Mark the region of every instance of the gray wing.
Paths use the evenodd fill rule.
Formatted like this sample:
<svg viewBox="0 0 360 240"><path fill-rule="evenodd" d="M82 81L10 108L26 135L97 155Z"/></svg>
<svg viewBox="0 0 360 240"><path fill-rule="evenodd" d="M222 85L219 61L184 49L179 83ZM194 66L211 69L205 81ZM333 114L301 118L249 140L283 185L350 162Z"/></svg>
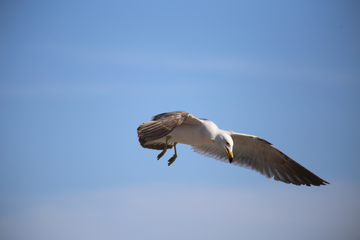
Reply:
<svg viewBox="0 0 360 240"><path fill-rule="evenodd" d="M308 186L313 185L317 186L324 185L329 183L320 178L296 162L274 147L267 141L255 136L230 132L228 133L233 137L234 145L233 152L234 158L232 163L236 165L254 170L269 178L274 177L274 180L290 183L297 185L306 185ZM215 144L207 144L209 145L193 146L194 151L201 154L226 162L228 162L228 158L224 150L219 147Z"/></svg>
<svg viewBox="0 0 360 240"><path fill-rule="evenodd" d="M137 130L139 141L142 147L152 149L162 150L165 146L165 142L159 140L167 135L173 131L177 127L184 123L185 124L197 124L201 123L201 120L195 117L187 112L181 111L176 111L172 112L169 112L156 115L151 118L151 121L143 123L139 126ZM168 142L168 148L172 148L173 143Z"/></svg>

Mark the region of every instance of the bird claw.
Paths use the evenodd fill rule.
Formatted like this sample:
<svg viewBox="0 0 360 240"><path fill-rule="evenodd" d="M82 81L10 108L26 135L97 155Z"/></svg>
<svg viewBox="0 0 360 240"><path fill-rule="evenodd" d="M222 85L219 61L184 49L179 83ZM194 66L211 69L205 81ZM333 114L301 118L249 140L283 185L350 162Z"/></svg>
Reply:
<svg viewBox="0 0 360 240"><path fill-rule="evenodd" d="M168 162L168 166L169 166L176 160L177 156L175 155L169 159Z"/></svg>
<svg viewBox="0 0 360 240"><path fill-rule="evenodd" d="M158 153L157 160L159 160L162 156L163 158L164 153L165 155L166 150L163 150L159 155Z"/></svg>

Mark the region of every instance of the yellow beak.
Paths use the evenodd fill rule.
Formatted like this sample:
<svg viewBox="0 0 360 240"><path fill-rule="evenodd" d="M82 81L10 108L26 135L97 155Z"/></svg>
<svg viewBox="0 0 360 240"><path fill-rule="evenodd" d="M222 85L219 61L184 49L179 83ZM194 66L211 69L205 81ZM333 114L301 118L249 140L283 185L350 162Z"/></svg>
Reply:
<svg viewBox="0 0 360 240"><path fill-rule="evenodd" d="M232 163L233 159L233 152L229 152L231 151L225 146L225 148L227 155L229 159L229 162Z"/></svg>

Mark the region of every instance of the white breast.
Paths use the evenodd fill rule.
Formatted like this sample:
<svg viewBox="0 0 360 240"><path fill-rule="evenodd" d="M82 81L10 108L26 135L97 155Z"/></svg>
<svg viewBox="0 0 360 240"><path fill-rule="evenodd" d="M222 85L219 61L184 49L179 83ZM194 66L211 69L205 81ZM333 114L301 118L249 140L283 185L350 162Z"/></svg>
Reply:
<svg viewBox="0 0 360 240"><path fill-rule="evenodd" d="M206 120L204 120L202 124L194 125L187 124L183 124L173 130L168 136L172 137L168 141L181 143L191 145L201 145L206 144L213 143L213 139L215 138L216 134L219 129L218 128L213 122Z"/></svg>

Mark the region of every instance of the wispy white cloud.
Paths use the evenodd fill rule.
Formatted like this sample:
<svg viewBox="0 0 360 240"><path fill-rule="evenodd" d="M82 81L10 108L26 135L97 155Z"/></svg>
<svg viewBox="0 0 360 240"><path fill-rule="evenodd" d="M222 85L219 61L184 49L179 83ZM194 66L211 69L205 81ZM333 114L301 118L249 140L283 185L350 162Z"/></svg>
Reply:
<svg viewBox="0 0 360 240"><path fill-rule="evenodd" d="M83 96L90 96L105 95L112 94L117 92L121 89L120 86L116 86L112 85L99 83L97 84L86 83L80 84L65 83L49 84L43 84L41 85L36 83L31 85L30 84L14 85L6 85L0 86L0 96L3 97L61 97L66 96L70 97Z"/></svg>
<svg viewBox="0 0 360 240"><path fill-rule="evenodd" d="M115 189L66 194L60 194L44 197L28 198L23 210L1 216L1 225L0 235L2 239L132 239L260 239L268 238L285 239L359 239L360 231L357 226L360 219L360 196L358 186L350 186L346 184L337 184L319 188L294 187L290 188L286 186L275 189L247 188L230 188L226 189L212 188L168 186L126 187Z"/></svg>
<svg viewBox="0 0 360 240"><path fill-rule="evenodd" d="M225 76L233 75L240 79L250 81L254 79L260 79L264 81L277 79L283 81L313 81L326 83L357 84L360 74L359 70L349 71L341 71L337 69L329 69L322 66L311 63L305 63L293 62L273 58L241 56L237 57L223 56L185 56L178 53L169 53L141 50L110 48L89 48L81 46L47 45L43 45L32 48L33 51L45 53L53 58L59 57L68 62L72 63L76 66L81 65L87 65L99 70L103 67L116 69L103 79L99 75L93 78L88 82L83 79L90 76L82 76L80 80L77 76L73 76L70 71L66 77L67 81L60 79L43 80L41 84L36 82L35 80L28 84L6 85L0 84L0 97L22 96L26 97L43 96L49 97L64 96L90 96L116 94L123 93L124 85L139 81L143 83L148 81L152 74L147 74L149 70L154 70L168 72L174 71L173 77L168 79L167 85L171 82L178 82L187 80L189 79L179 79L179 72L193 72L197 81L203 81L207 78L208 74L219 73ZM135 71L144 74L133 79L131 74L124 77L115 74L120 68L125 69L136 69ZM198 78L198 73L203 74L202 77Z"/></svg>
<svg viewBox="0 0 360 240"><path fill-rule="evenodd" d="M39 51L45 51L62 56L68 60L84 64L115 66L130 66L144 68L148 68L177 71L192 71L212 73L217 72L245 76L250 79L254 78L277 79L291 81L307 80L312 81L347 83L354 82L358 80L360 73L357 69L339 69L327 67L320 63L309 61L305 62L294 59L287 59L275 58L271 56L239 56L235 57L225 56L197 56L183 55L179 53L161 52L142 50L111 48L88 48L81 46L46 46L42 45Z"/></svg>

